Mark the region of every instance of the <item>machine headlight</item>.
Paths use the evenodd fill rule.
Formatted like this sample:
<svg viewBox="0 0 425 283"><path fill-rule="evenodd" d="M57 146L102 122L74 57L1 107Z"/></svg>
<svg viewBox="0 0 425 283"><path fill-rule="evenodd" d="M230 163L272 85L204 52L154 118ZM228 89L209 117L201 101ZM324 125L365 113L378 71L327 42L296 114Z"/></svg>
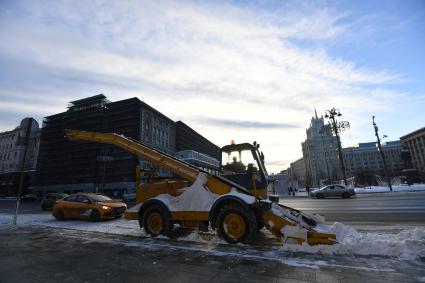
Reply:
<svg viewBox="0 0 425 283"><path fill-rule="evenodd" d="M103 205L102 208L102 209L107 210L111 208L108 206Z"/></svg>

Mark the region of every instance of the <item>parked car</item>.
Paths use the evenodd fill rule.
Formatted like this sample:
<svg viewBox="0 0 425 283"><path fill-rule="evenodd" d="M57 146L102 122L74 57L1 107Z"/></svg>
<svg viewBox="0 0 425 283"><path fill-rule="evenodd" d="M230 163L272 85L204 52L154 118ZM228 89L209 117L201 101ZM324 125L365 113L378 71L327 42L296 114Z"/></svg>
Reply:
<svg viewBox="0 0 425 283"><path fill-rule="evenodd" d="M92 193L76 193L78 194L73 194L60 200L56 201L52 209L52 214L57 220L74 219L87 219L93 221L98 221L106 219L120 218L127 208L126 204L118 200L114 200L104 195Z"/></svg>
<svg viewBox="0 0 425 283"><path fill-rule="evenodd" d="M353 188L349 188L343 185L337 184L333 184L335 185L328 185L322 188L314 190L309 194L311 195L309 196L319 198L317 199L328 197L336 197L349 198L354 195L355 195L355 192Z"/></svg>
<svg viewBox="0 0 425 283"><path fill-rule="evenodd" d="M47 210L52 209L52 208L55 203L55 202L68 196L70 195L63 193L49 193L45 195L41 203L41 206L42 210Z"/></svg>
<svg viewBox="0 0 425 283"><path fill-rule="evenodd" d="M134 201L136 201L136 194L134 193L128 193L130 194L125 194L122 196L122 200L125 201L129 202Z"/></svg>

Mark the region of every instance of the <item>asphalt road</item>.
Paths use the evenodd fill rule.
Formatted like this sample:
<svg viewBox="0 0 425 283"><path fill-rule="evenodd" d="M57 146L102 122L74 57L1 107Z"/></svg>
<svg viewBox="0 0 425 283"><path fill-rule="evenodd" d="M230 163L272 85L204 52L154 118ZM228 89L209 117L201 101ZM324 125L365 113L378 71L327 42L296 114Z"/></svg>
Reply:
<svg viewBox="0 0 425 283"><path fill-rule="evenodd" d="M27 201L25 202L20 202L19 211L20 215L21 214L46 213L50 215L51 211L43 211L41 208L41 201ZM16 200L6 199L0 199L0 213L13 213L15 210ZM127 205L130 207L136 203L128 202L127 201Z"/></svg>
<svg viewBox="0 0 425 283"><path fill-rule="evenodd" d="M419 192L376 193L372 194L358 194L354 197L349 199L334 198L330 199L318 199L301 196L281 198L280 203L297 209L312 213L317 213L325 216L326 221L357 222L396 222L425 223L425 192Z"/></svg>
<svg viewBox="0 0 425 283"><path fill-rule="evenodd" d="M377 193L371 194L358 194L354 197L349 199L336 198L328 199L318 199L300 196L281 198L279 203L311 213L317 213L325 216L326 221L335 222L333 221L346 222L374 222L397 223L425 223L425 190L418 192ZM40 202L22 202L20 206L20 213L51 213L42 211ZM0 213L13 213L16 201L10 200L0 200Z"/></svg>

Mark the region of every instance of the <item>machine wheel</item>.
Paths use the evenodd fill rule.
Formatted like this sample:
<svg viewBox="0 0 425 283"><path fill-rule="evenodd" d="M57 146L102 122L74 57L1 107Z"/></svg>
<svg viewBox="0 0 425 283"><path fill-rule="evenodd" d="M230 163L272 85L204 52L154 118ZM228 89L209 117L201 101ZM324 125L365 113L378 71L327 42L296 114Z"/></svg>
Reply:
<svg viewBox="0 0 425 283"><path fill-rule="evenodd" d="M93 209L89 217L89 220L95 222L101 221L100 220L100 214L98 210L94 209Z"/></svg>
<svg viewBox="0 0 425 283"><path fill-rule="evenodd" d="M56 219L56 220L61 221L65 220L64 214L62 210L58 210L56 211L55 211L53 215Z"/></svg>
<svg viewBox="0 0 425 283"><path fill-rule="evenodd" d="M322 199L323 197L323 195L319 193L319 194L316 195L317 200L318 199Z"/></svg>
<svg viewBox="0 0 425 283"><path fill-rule="evenodd" d="M350 194L346 192L344 192L342 196L342 198L350 198Z"/></svg>
<svg viewBox="0 0 425 283"><path fill-rule="evenodd" d="M168 218L166 213L163 208L158 205L152 205L146 209L143 215L143 226L145 231L153 237L155 237L161 234L168 236L172 232L173 225L172 221Z"/></svg>
<svg viewBox="0 0 425 283"><path fill-rule="evenodd" d="M263 223L262 219L258 218L256 218L257 224L257 232L261 231L265 226L264 225L264 221Z"/></svg>
<svg viewBox="0 0 425 283"><path fill-rule="evenodd" d="M236 204L230 204L224 206L220 209L216 218L217 220L216 225L219 237L223 238L225 240L230 243L251 243L257 231L257 221L254 213L250 210L248 210Z"/></svg>

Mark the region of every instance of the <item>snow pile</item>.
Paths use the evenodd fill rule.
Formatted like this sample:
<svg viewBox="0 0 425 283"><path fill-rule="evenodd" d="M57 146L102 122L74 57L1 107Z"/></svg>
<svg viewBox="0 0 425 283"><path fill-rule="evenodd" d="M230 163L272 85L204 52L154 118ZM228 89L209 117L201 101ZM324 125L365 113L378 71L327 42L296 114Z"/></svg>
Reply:
<svg viewBox="0 0 425 283"><path fill-rule="evenodd" d="M172 211L209 211L216 200L220 198L225 196L230 195L238 197L247 203L251 204L255 202L256 198L252 196L246 194L240 193L233 187L229 193L220 196L211 192L206 185L207 181L207 177L204 173L200 173L194 183L190 187L179 189L184 192L177 197L172 196L168 194L161 194L154 198L161 201Z"/></svg>
<svg viewBox="0 0 425 283"><path fill-rule="evenodd" d="M301 213L297 211L289 209L287 209L273 202L272 207L272 211L274 214L284 218L287 218L304 227L311 227L309 224L305 223L302 216L304 216L313 220L318 223L324 223L324 218L321 216L315 214L311 214L303 212Z"/></svg>
<svg viewBox="0 0 425 283"><path fill-rule="evenodd" d="M194 183L190 186L186 188L180 189L184 192L180 196L174 197L168 194L162 194L154 198L160 200L166 204L171 211L209 211L218 195L215 194L208 190L205 186L207 182L207 178L204 173L200 173Z"/></svg>
<svg viewBox="0 0 425 283"><path fill-rule="evenodd" d="M298 226L294 226L286 225L288 226L284 226L280 231L283 233L284 237L283 241L284 243L288 243L287 238L290 237L294 237L304 239L306 240L307 238L307 230L297 225Z"/></svg>
<svg viewBox="0 0 425 283"><path fill-rule="evenodd" d="M329 225L321 224L317 225L314 229L315 231L323 233L328 233L335 234L338 242L341 243L348 237L360 234L353 227L337 222L336 221L333 225Z"/></svg>
<svg viewBox="0 0 425 283"><path fill-rule="evenodd" d="M338 244L332 245L320 245L310 246L307 244L300 245L288 244L284 244L282 248L283 250L300 252L339 255L372 255L396 257L407 260L412 260L425 257L425 228L418 228L408 229L396 234L373 232L360 233L352 227L337 222L332 225L325 225L319 224L315 230L319 232L332 233L336 235Z"/></svg>
<svg viewBox="0 0 425 283"><path fill-rule="evenodd" d="M411 185L399 185L395 186L395 185L392 186L393 190L393 192L401 192L420 191L424 191L425 189L425 184L415 184ZM371 186L369 187L359 188L355 188L355 192L358 193L375 193L386 192L390 192L390 191L389 187L379 186Z"/></svg>
<svg viewBox="0 0 425 283"><path fill-rule="evenodd" d="M297 223L298 223L302 221L301 216L300 214L296 215L292 214L290 210L284 208L275 203L273 203L272 206L272 210L273 214L277 215L284 218L288 218L293 221Z"/></svg>

